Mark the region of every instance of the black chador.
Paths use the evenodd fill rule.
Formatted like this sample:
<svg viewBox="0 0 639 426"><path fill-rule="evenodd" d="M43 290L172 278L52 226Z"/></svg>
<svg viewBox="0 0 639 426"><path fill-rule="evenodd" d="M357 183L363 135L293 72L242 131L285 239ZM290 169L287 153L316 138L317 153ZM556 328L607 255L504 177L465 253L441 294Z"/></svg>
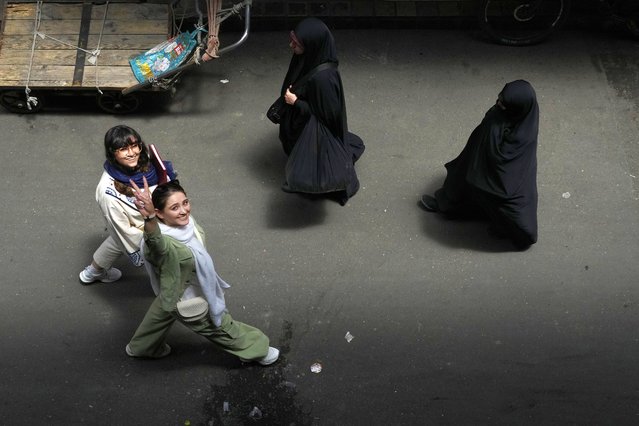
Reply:
<svg viewBox="0 0 639 426"><path fill-rule="evenodd" d="M298 100L286 109L281 119L279 133L284 151L289 157L286 168L286 182L283 187L284 191L317 194L327 194L335 198L343 204L359 190L359 182L353 165L364 151L363 140L348 131L345 101L333 36L323 22L315 18L307 18L300 22L291 34L291 38L304 49L301 53L294 54L282 85L281 93L285 94L287 89L306 76L310 76L302 87L295 87L294 92Z"/></svg>
<svg viewBox="0 0 639 426"><path fill-rule="evenodd" d="M465 147L458 157L446 164L447 176L442 188L436 191L435 197L423 196L422 203L427 210L438 211L454 216L481 213L489 217L492 231L498 235L510 238L518 248L525 248L537 242L537 209L538 197L536 180L537 170L536 156L539 120L539 110L534 89L527 81L518 80L507 84L499 95L497 102L486 114L480 125L472 132Z"/></svg>

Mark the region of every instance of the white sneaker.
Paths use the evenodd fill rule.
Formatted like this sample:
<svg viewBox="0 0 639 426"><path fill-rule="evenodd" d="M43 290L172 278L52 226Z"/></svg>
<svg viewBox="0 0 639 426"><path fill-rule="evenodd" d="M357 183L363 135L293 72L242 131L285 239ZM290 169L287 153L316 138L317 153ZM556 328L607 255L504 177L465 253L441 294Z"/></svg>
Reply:
<svg viewBox="0 0 639 426"><path fill-rule="evenodd" d="M99 281L104 283L108 283L116 281L120 279L122 275L121 271L114 267L104 270L99 274L95 274L89 271L90 266L87 266L79 275L80 281L84 284L90 284L96 281Z"/></svg>
<svg viewBox="0 0 639 426"><path fill-rule="evenodd" d="M241 361L246 362L250 362L255 361L264 366L266 366L270 365L274 363L278 360L280 351L278 349L271 347L269 347L267 355L257 360L250 360L242 358L240 358Z"/></svg>
<svg viewBox="0 0 639 426"><path fill-rule="evenodd" d="M266 366L274 363L278 360L280 351L277 348L269 347L267 355L263 358L257 361L260 363L260 364Z"/></svg>

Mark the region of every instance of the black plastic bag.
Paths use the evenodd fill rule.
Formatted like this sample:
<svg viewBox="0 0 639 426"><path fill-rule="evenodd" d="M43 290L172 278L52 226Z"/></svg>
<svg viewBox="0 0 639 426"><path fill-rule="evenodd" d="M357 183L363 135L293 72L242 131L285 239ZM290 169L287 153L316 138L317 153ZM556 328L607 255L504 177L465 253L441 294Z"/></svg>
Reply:
<svg viewBox="0 0 639 426"><path fill-rule="evenodd" d="M286 183L283 189L288 192L298 192L319 194L346 190L358 184L351 153L344 143L333 135L330 130L315 118L311 116L295 145L290 155L285 169Z"/></svg>

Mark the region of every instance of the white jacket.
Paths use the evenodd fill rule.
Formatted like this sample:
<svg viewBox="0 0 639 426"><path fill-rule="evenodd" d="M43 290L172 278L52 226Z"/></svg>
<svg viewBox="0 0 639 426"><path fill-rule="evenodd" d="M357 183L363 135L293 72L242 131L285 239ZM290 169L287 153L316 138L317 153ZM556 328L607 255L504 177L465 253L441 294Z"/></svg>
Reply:
<svg viewBox="0 0 639 426"><path fill-rule="evenodd" d="M104 170L96 189L96 200L102 212L106 222L108 231L112 238L118 243L134 265L141 266L143 262L139 249L143 234L144 221L142 216L138 211L134 203L135 198L126 196L120 193L115 189L114 179ZM151 192L157 187L153 186L149 188Z"/></svg>

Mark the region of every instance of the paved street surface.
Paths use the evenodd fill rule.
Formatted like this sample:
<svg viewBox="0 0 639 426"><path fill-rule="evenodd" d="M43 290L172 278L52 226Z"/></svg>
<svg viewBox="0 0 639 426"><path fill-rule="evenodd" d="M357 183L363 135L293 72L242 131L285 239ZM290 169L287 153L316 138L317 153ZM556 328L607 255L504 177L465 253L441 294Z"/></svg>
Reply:
<svg viewBox="0 0 639 426"><path fill-rule="evenodd" d="M363 188L344 208L333 202L312 200L280 191L285 161L274 126L263 116L275 98L290 58L286 32L253 33L244 46L184 76L174 99L163 107L150 104L137 115L113 116L102 113L87 99L60 100L59 109L28 116L0 112L3 191L0 317L1 336L0 425L245 425L476 425L638 424L639 420L639 243L638 43L613 33L562 32L543 45L512 49L487 43L470 31L383 30L335 31L351 129L363 138L368 149L356 166ZM145 273L120 259L123 277L118 283L81 286L77 277L106 233L94 196L103 161L102 137L109 127L122 123L132 126L173 161L193 203L193 214L204 227L218 271L233 287L227 292L227 305L235 318L262 328L282 351L281 362L269 368L246 366L178 324L169 333L172 356L154 361L130 359L123 350L153 298ZM438 189L445 175L443 164L457 155L506 82L526 78L537 90L541 114L539 145L539 242L526 252L514 252L507 243L490 238L483 223L448 221L418 208L420 194ZM314 362L322 365L320 373L310 372Z"/></svg>

